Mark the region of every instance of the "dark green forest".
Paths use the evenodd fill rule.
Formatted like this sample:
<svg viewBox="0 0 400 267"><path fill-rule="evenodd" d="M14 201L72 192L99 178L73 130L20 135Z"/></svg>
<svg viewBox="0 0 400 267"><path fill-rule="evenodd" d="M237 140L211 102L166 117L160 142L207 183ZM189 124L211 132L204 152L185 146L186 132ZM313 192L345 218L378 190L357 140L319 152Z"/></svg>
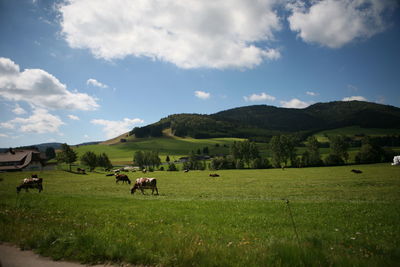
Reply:
<svg viewBox="0 0 400 267"><path fill-rule="evenodd" d="M258 138L256 137L269 138L278 134L291 134L296 133L306 137L318 131L326 130L350 126L359 126L363 128L400 128L400 108L392 106L360 101L334 101L336 102L318 103L303 109L283 108L265 105L258 105L248 106L231 109L208 115L196 114L175 114L162 119L158 122L142 127L138 127L133 129L130 134L138 138L149 137L158 137L163 135L163 130L168 129L176 136L182 137L205 138L230 137L251 138Z"/></svg>

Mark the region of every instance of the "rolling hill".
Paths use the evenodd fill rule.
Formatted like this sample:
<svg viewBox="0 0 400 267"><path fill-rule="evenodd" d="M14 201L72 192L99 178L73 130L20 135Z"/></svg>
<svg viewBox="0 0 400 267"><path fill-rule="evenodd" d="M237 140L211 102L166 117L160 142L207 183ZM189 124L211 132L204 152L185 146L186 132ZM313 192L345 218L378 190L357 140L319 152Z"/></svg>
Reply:
<svg viewBox="0 0 400 267"><path fill-rule="evenodd" d="M358 126L362 128L385 128L400 129L400 108L392 106L360 101L334 101L336 102L318 103L303 109L283 108L265 105L258 105L248 106L231 109L208 115L194 114L175 114L162 119L158 122L142 127L134 128L129 135L134 135L139 138L144 137L158 137L163 136L163 131L170 129L173 135L183 137L187 136L195 138L209 138L232 137L247 138L261 136L270 136L279 133L287 133L304 132L308 133L352 126Z"/></svg>

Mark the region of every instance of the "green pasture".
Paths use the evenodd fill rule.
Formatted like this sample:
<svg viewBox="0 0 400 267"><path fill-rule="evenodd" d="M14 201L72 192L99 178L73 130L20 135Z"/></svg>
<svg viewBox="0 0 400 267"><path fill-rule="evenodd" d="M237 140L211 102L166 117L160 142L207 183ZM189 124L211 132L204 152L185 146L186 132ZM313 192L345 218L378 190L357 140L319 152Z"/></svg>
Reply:
<svg viewBox="0 0 400 267"><path fill-rule="evenodd" d="M209 171L171 172L154 172L146 175L157 178L160 196L152 196L148 190L145 195L130 193L130 184L116 184L114 178L101 173L77 174L61 171L49 171L38 173L44 180L44 190L41 194L34 190L16 195L15 188L19 182L30 173L0 173L0 241L14 243L25 249L33 249L37 252L57 260L63 259L90 264L110 262L154 266L398 266L400 259L400 168L389 164L294 169L242 170L218 171L219 178L209 177ZM126 174L133 180L144 174L135 172ZM364 173L354 174L350 169L360 169ZM298 235L297 240L292 220L291 213ZM289 206L285 200L289 198Z"/></svg>
<svg viewBox="0 0 400 267"><path fill-rule="evenodd" d="M132 139L127 142L113 145L104 145L100 144L75 147L74 148L78 153L78 157L87 151L91 151L97 153L107 153L107 154L114 164L131 164L132 162L134 152L138 150L154 150L158 151L163 162L168 154L171 160L171 161L179 159L179 157L186 156L192 151L202 150L205 146L209 148L210 153L215 154L228 154L230 145L235 141L242 141L245 139L231 138L224 138L202 139L170 137L163 137L161 138L148 138Z"/></svg>
<svg viewBox="0 0 400 267"><path fill-rule="evenodd" d="M380 136L395 135L399 135L400 133L400 129L396 129L374 128L362 128L358 126L352 126L350 127L339 128L335 129L322 131L315 134L314 135L320 143L321 142L328 142L328 136L340 135L353 136L368 136L375 137Z"/></svg>

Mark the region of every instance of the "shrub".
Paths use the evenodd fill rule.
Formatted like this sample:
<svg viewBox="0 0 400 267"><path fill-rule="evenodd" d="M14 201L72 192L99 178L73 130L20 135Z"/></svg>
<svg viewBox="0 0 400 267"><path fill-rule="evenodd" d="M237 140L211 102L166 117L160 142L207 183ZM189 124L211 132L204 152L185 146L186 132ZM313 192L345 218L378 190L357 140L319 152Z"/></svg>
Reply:
<svg viewBox="0 0 400 267"><path fill-rule="evenodd" d="M168 167L167 171L178 171L178 170L177 166L173 163L170 163Z"/></svg>
<svg viewBox="0 0 400 267"><path fill-rule="evenodd" d="M330 166L335 166L344 165L344 160L339 156L335 154L329 154L325 159L325 165Z"/></svg>

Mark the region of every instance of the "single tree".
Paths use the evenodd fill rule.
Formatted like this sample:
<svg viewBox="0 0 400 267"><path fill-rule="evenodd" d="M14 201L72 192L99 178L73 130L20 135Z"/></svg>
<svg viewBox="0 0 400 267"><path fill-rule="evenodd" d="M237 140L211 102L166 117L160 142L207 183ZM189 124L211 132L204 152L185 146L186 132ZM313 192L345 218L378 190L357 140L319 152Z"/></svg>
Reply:
<svg viewBox="0 0 400 267"><path fill-rule="evenodd" d="M348 160L349 155L347 151L348 151L349 145L348 141L347 141L345 136L339 135L335 135L337 136L333 136L329 137L330 147L330 154L340 158L345 162Z"/></svg>
<svg viewBox="0 0 400 267"><path fill-rule="evenodd" d="M99 167L103 167L105 169L111 169L113 166L106 153L103 153L98 156L98 165Z"/></svg>
<svg viewBox="0 0 400 267"><path fill-rule="evenodd" d="M57 161L61 163L65 163L69 164L69 171L71 171L71 164L77 160L77 154L70 146L65 143L61 145L61 151L57 153Z"/></svg>
<svg viewBox="0 0 400 267"><path fill-rule="evenodd" d="M276 167L280 167L285 168L288 164L289 159L293 165L296 160L296 151L295 146L297 142L296 138L292 136L288 135L279 135L277 136L273 136L270 141L269 146L270 150L271 148L273 162L275 166Z"/></svg>

